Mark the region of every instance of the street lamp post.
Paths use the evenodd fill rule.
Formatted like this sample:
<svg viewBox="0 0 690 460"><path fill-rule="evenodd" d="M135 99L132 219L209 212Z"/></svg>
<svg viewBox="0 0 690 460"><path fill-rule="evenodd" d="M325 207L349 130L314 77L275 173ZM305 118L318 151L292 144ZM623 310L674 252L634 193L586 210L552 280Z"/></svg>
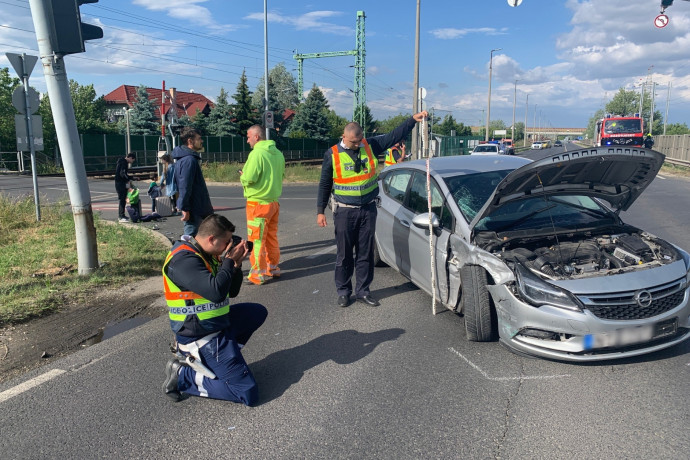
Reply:
<svg viewBox="0 0 690 460"><path fill-rule="evenodd" d="M125 109L126 123L126 154L132 153L131 152L131 147L130 126L130 111L133 109L127 108Z"/></svg>
<svg viewBox="0 0 690 460"><path fill-rule="evenodd" d="M485 135L485 141L489 141L489 133L490 113L491 93L492 71L492 63L493 53L496 51L502 50L502 47L497 49L492 49L490 53L489 79L488 92L487 116L486 120Z"/></svg>

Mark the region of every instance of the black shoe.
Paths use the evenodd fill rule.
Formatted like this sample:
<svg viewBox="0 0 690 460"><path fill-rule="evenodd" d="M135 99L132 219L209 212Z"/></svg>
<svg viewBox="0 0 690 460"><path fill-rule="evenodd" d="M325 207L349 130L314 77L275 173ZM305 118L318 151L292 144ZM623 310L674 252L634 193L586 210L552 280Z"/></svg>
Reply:
<svg viewBox="0 0 690 460"><path fill-rule="evenodd" d="M337 305L341 307L347 307L349 306L350 296L348 295L342 295L338 297Z"/></svg>
<svg viewBox="0 0 690 460"><path fill-rule="evenodd" d="M366 304L370 306L375 307L379 306L380 304L377 300L370 295L365 295L365 296L357 298L358 301Z"/></svg>
<svg viewBox="0 0 690 460"><path fill-rule="evenodd" d="M167 363L165 368L166 378L163 384L163 390L165 394L177 402L181 399L181 394L178 389L178 379L179 371L182 366L180 362L176 359L170 359Z"/></svg>

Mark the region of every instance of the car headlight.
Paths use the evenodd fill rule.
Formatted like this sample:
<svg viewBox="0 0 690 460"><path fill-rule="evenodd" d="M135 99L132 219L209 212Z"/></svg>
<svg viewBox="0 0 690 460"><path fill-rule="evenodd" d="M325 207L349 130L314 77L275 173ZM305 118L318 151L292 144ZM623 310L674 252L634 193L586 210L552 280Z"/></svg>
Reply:
<svg viewBox="0 0 690 460"><path fill-rule="evenodd" d="M535 306L539 306L547 304L572 311L582 312L582 308L572 294L558 287L544 281L519 264L516 264L516 275L518 289L523 298Z"/></svg>

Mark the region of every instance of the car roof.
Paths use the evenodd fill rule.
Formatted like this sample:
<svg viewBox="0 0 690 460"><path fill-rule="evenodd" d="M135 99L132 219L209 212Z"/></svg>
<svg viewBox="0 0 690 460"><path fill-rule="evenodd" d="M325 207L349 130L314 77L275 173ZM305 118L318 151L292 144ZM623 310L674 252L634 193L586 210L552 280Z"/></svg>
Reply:
<svg viewBox="0 0 690 460"><path fill-rule="evenodd" d="M499 170L509 170L516 169L533 161L522 157L498 155L477 156L467 155L458 155L456 156L435 157L430 159L430 167L433 172L443 177L453 176L461 174L471 174ZM401 168L410 167L414 167L415 169L426 170L426 159L405 162L387 167L384 171L386 172Z"/></svg>

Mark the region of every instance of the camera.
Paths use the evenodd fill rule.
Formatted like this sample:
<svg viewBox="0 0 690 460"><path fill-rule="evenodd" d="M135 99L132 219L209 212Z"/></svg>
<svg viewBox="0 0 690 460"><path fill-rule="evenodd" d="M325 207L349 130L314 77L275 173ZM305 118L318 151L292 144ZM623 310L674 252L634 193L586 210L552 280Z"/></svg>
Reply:
<svg viewBox="0 0 690 460"><path fill-rule="evenodd" d="M241 243L242 239L240 236L234 235L232 237L232 243L233 241L232 247L234 247ZM253 242L249 241L247 241L248 252L251 252L253 248Z"/></svg>

